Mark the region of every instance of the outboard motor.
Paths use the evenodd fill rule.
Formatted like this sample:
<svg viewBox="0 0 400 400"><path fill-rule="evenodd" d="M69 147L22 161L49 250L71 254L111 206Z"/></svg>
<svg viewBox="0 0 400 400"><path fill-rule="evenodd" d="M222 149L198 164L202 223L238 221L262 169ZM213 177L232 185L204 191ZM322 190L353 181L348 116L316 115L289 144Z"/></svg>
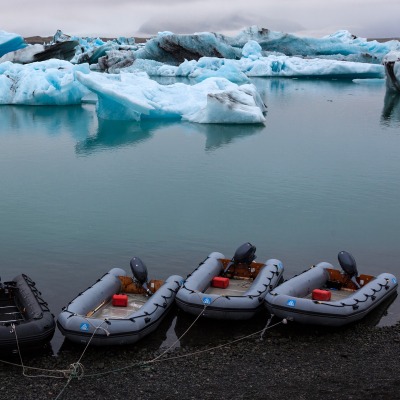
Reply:
<svg viewBox="0 0 400 400"><path fill-rule="evenodd" d="M256 251L256 247L250 243L248 242L247 242L238 247L231 261L228 265L224 271L224 275L226 273L232 265L241 264L245 264L249 266L256 257L255 253Z"/></svg>
<svg viewBox="0 0 400 400"><path fill-rule="evenodd" d="M360 288L360 286L356 280L358 273L355 259L354 258L351 254L345 251L341 251L338 255L338 260L341 266L344 271L350 278L357 288Z"/></svg>
<svg viewBox="0 0 400 400"><path fill-rule="evenodd" d="M143 262L139 257L133 257L130 262L130 265L132 273L134 278L146 291L148 295L152 295L153 294L149 288L147 286L148 274L146 265Z"/></svg>

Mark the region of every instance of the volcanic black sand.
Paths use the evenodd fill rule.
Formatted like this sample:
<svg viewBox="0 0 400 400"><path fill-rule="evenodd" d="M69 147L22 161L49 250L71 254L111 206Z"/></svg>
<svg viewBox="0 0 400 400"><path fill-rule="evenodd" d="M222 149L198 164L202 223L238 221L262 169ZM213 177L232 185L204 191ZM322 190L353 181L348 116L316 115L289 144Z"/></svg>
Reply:
<svg viewBox="0 0 400 400"><path fill-rule="evenodd" d="M230 322L199 320L184 334L196 319L175 309L166 318L157 331L133 345L122 347L85 347L64 341L56 356L51 350L36 352L22 351L22 361L25 366L59 371L63 370L72 371L71 365L76 367L76 372L63 374L54 372L37 370L0 362L0 399L7 399L191 399L372 399L400 399L400 323L389 327L376 327L388 306L388 302L359 323L341 328L304 327L291 322L286 324L274 319L261 340L260 336L269 315L263 315L254 320L246 322ZM20 356L1 355L2 360L21 365ZM167 348L174 344L177 337L181 340L166 353L161 355ZM61 377L60 379L36 376L50 374ZM79 360L82 368L77 368Z"/></svg>

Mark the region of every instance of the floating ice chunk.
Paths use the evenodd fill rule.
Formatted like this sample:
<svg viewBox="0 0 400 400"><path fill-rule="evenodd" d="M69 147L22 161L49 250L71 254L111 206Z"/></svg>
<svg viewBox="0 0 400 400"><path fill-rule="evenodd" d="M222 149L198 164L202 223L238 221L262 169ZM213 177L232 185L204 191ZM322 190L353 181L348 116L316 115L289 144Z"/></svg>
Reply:
<svg viewBox="0 0 400 400"><path fill-rule="evenodd" d="M254 60L261 58L262 54L261 55L262 49L258 42L257 42L253 40L249 40L244 46L242 50L242 56L249 59Z"/></svg>
<svg viewBox="0 0 400 400"><path fill-rule="evenodd" d="M244 57L239 60L230 60L213 57L202 57L197 61L193 60L184 62L177 67L173 66L169 66L152 60L136 60L132 66L128 71L132 71L136 69L144 71L151 76L179 76L191 78L200 81L209 77L224 77L229 80L236 83L241 83L248 82L248 77L317 77L354 79L359 78L383 78L385 74L384 66L377 64L373 64L332 60L315 58L312 59L306 58L271 55L267 57L251 58ZM252 51L248 55L256 55Z"/></svg>
<svg viewBox="0 0 400 400"><path fill-rule="evenodd" d="M13 51L21 49L27 46L27 45L24 40L20 35L14 33L10 33L5 31L0 30L0 57L4 56L3 55Z"/></svg>
<svg viewBox="0 0 400 400"><path fill-rule="evenodd" d="M238 53L233 47L228 45L216 34L207 32L184 35L179 35L168 32L164 32L146 42L145 46L139 49L135 53L135 58L149 59L167 63L182 63L185 59L190 60L197 60L203 56L218 57L232 59L238 58Z"/></svg>
<svg viewBox="0 0 400 400"><path fill-rule="evenodd" d="M383 64L385 69L386 77L387 88L392 91L396 91L400 92L400 51L392 51L385 56L383 60Z"/></svg>
<svg viewBox="0 0 400 400"><path fill-rule="evenodd" d="M29 45L27 47L8 53L4 55L0 58L0 63L7 61L24 64L30 63L38 61L43 61L48 60L54 58L69 61L74 57L75 52L75 48L79 43L76 41L68 41L47 45L43 45L39 44Z"/></svg>
<svg viewBox="0 0 400 400"><path fill-rule="evenodd" d="M26 64L24 63L29 63L33 61L35 55L43 51L44 51L44 45L38 44L34 44L15 51L9 52L0 57L0 63L8 61L15 63Z"/></svg>
<svg viewBox="0 0 400 400"><path fill-rule="evenodd" d="M247 76L254 77L275 77L279 76L284 77L319 77L342 78L382 78L384 75L384 68L380 65L355 62L349 62L315 58L311 59L306 58L282 56L272 56L264 57L254 61L243 58L239 60L240 68Z"/></svg>
<svg viewBox="0 0 400 400"><path fill-rule="evenodd" d="M65 61L52 59L51 60L24 65L7 62L0 64L0 104L48 105L60 105L79 104L81 100L89 91L74 78L74 71L78 70L88 74L90 68L86 63L78 66Z"/></svg>
<svg viewBox="0 0 400 400"><path fill-rule="evenodd" d="M139 120L143 118L173 118L202 123L261 123L265 121L264 113L266 109L254 86L250 84L239 86L223 78L210 78L192 86L179 83L163 86L152 80L144 73L122 73L118 75L96 73L86 74L76 72L77 79L98 95L97 111L98 117L103 119L126 120Z"/></svg>

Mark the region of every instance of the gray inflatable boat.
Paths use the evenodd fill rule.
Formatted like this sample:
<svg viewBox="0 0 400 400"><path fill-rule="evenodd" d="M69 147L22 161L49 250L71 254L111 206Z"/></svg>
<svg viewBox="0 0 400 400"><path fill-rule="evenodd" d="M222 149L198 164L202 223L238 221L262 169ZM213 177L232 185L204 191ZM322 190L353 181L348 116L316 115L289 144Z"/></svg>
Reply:
<svg viewBox="0 0 400 400"><path fill-rule="evenodd" d="M360 320L396 292L398 284L395 276L389 273L382 273L375 277L368 275L358 275L355 261L351 254L343 251L338 254L338 260L344 272L334 268L332 264L322 262L285 282L266 295L265 304L270 313L280 318L294 321L299 323L332 326L340 326Z"/></svg>
<svg viewBox="0 0 400 400"><path fill-rule="evenodd" d="M196 315L202 313L203 317L218 319L243 320L250 319L263 309L263 303L265 295L283 280L283 266L280 260L270 259L263 263L257 263L253 261L255 257L255 247L248 242L238 248L232 260L225 258L223 254L216 252L211 253L187 278L177 293L176 300L178 307L184 311Z"/></svg>
<svg viewBox="0 0 400 400"><path fill-rule="evenodd" d="M57 325L64 336L71 341L85 344L90 341L90 345L115 345L132 344L155 330L161 322L174 303L176 294L183 280L182 276L174 275L170 276L165 282L159 281L153 281L147 282L147 270L139 258L132 258L131 265L134 275L134 280L121 268L113 268L94 284L69 303L58 316Z"/></svg>

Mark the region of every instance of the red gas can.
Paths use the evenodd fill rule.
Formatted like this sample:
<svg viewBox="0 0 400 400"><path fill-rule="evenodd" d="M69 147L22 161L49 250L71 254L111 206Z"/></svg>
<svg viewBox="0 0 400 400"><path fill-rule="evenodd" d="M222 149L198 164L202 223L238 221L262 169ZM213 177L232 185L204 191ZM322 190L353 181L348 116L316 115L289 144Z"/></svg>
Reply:
<svg viewBox="0 0 400 400"><path fill-rule="evenodd" d="M312 298L313 300L328 301L331 299L331 292L327 290L318 289L314 289L312 292Z"/></svg>
<svg viewBox="0 0 400 400"><path fill-rule="evenodd" d="M219 277L219 276L213 278L211 284L213 287L222 288L227 288L229 285L229 278L225 277Z"/></svg>
<svg viewBox="0 0 400 400"><path fill-rule="evenodd" d="M114 294L112 298L112 304L113 306L126 307L128 304L128 296L125 294Z"/></svg>

